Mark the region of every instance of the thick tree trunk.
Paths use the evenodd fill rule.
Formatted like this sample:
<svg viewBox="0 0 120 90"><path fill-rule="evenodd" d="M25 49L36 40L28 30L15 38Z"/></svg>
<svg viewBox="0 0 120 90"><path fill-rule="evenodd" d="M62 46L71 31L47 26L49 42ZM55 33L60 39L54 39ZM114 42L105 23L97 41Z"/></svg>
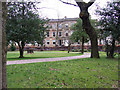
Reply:
<svg viewBox="0 0 120 90"><path fill-rule="evenodd" d="M84 35L82 38L82 48L81 52L83 55L84 51Z"/></svg>
<svg viewBox="0 0 120 90"><path fill-rule="evenodd" d="M91 39L91 58L99 58L98 48L98 44L97 37L96 35L92 37L91 37L90 41Z"/></svg>
<svg viewBox="0 0 120 90"><path fill-rule="evenodd" d="M89 17L88 8L93 4L95 0L91 1L93 2L89 1L88 3L82 2L77 1L79 2L76 1L76 2L78 5L81 11L80 13L80 17L82 20L82 22L83 30L84 28L89 37L91 41L91 58L99 58L98 47L97 35L95 30L92 26L90 22Z"/></svg>
<svg viewBox="0 0 120 90"><path fill-rule="evenodd" d="M98 47L97 35L94 29L90 23L89 17L89 13L87 13L89 12L85 13L85 17L83 13L83 15L81 15L82 13L81 11L80 18L82 19L83 23L83 30L84 28L87 34L88 34L91 41L91 58L99 58Z"/></svg>
<svg viewBox="0 0 120 90"><path fill-rule="evenodd" d="M2 10L0 11L1 13L0 14L2 14L2 17L1 17L2 21L0 22L2 25L1 25L2 28L1 28L1 32L2 34L0 35L1 37L0 38L1 38L1 43L2 43L2 50L1 51L2 51L2 60L0 60L0 61L2 61L2 63L0 62L1 63L0 74L1 76L0 76L0 90L1 88L7 88L7 75L6 75L6 53L7 53L7 48L6 48L6 33L5 33L5 22L6 22L6 3L5 2L2 2L2 3L0 2L0 6L2 6L2 7L0 7L0 10ZM1 11L2 11L2 12ZM1 37L2 37L2 38ZM1 57L0 58L1 58ZM2 69L1 69L2 68Z"/></svg>
<svg viewBox="0 0 120 90"><path fill-rule="evenodd" d="M2 89L2 2L0 2L0 90Z"/></svg>
<svg viewBox="0 0 120 90"><path fill-rule="evenodd" d="M115 39L113 39L112 44L112 48L111 46L110 52L108 56L108 58L114 58L114 54L115 46Z"/></svg>

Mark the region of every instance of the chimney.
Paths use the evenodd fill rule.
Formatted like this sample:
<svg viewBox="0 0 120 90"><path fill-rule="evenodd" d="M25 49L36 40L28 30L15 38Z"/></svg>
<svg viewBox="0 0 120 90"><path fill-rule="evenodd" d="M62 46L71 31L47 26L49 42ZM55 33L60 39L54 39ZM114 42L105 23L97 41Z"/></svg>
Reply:
<svg viewBox="0 0 120 90"><path fill-rule="evenodd" d="M66 19L68 17L66 16L63 18Z"/></svg>

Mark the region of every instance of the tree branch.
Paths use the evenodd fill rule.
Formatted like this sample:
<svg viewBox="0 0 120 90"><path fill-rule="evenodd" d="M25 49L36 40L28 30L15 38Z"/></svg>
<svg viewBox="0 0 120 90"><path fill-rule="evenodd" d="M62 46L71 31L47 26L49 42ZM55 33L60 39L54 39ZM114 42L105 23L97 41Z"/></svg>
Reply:
<svg viewBox="0 0 120 90"><path fill-rule="evenodd" d="M79 7L82 9L88 8L90 6L95 2L95 0L91 0L87 3L86 3L82 0L75 0Z"/></svg>
<svg viewBox="0 0 120 90"><path fill-rule="evenodd" d="M95 1L96 0L91 0L87 3L87 7L90 7Z"/></svg>
<svg viewBox="0 0 120 90"><path fill-rule="evenodd" d="M77 0L76 1L76 2L80 8L84 5L85 5L85 2L77 2Z"/></svg>
<svg viewBox="0 0 120 90"><path fill-rule="evenodd" d="M71 5L78 7L79 6L68 2L65 2L61 0L58 0L61 2L66 4Z"/></svg>

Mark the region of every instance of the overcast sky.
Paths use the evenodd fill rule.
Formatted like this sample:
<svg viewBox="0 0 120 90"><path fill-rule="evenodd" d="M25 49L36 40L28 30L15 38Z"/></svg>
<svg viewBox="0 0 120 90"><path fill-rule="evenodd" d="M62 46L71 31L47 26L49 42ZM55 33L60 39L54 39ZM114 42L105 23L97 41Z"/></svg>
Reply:
<svg viewBox="0 0 120 90"><path fill-rule="evenodd" d="M67 16L67 18L72 18L79 17L80 10L79 7L77 7L70 5L64 4L58 0L42 0L42 2L37 6L40 7L45 7L39 10L39 15L40 13L41 17L46 17L50 19L58 19L58 17L61 18L65 18L63 17ZM101 7L105 7L106 6L106 2L108 1L112 1L110 0L96 0L95 2L89 9L90 14L92 18L96 18L98 17L94 15L96 14L94 14L97 7L95 6L98 5ZM63 0L66 1L70 1L72 3L76 4L75 1L76 0ZM87 1L89 0L85 0Z"/></svg>

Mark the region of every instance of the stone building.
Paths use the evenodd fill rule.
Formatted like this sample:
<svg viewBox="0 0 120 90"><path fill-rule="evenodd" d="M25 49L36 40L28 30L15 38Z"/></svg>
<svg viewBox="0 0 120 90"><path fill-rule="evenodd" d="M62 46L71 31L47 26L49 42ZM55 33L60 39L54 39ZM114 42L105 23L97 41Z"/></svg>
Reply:
<svg viewBox="0 0 120 90"><path fill-rule="evenodd" d="M69 37L73 32L70 27L74 24L75 24L78 18L65 18L63 19L51 19L47 25L49 27L45 34L46 34L46 39L45 37L44 43L45 47L55 47L57 45L59 47L64 46L68 46L68 45L70 41Z"/></svg>

